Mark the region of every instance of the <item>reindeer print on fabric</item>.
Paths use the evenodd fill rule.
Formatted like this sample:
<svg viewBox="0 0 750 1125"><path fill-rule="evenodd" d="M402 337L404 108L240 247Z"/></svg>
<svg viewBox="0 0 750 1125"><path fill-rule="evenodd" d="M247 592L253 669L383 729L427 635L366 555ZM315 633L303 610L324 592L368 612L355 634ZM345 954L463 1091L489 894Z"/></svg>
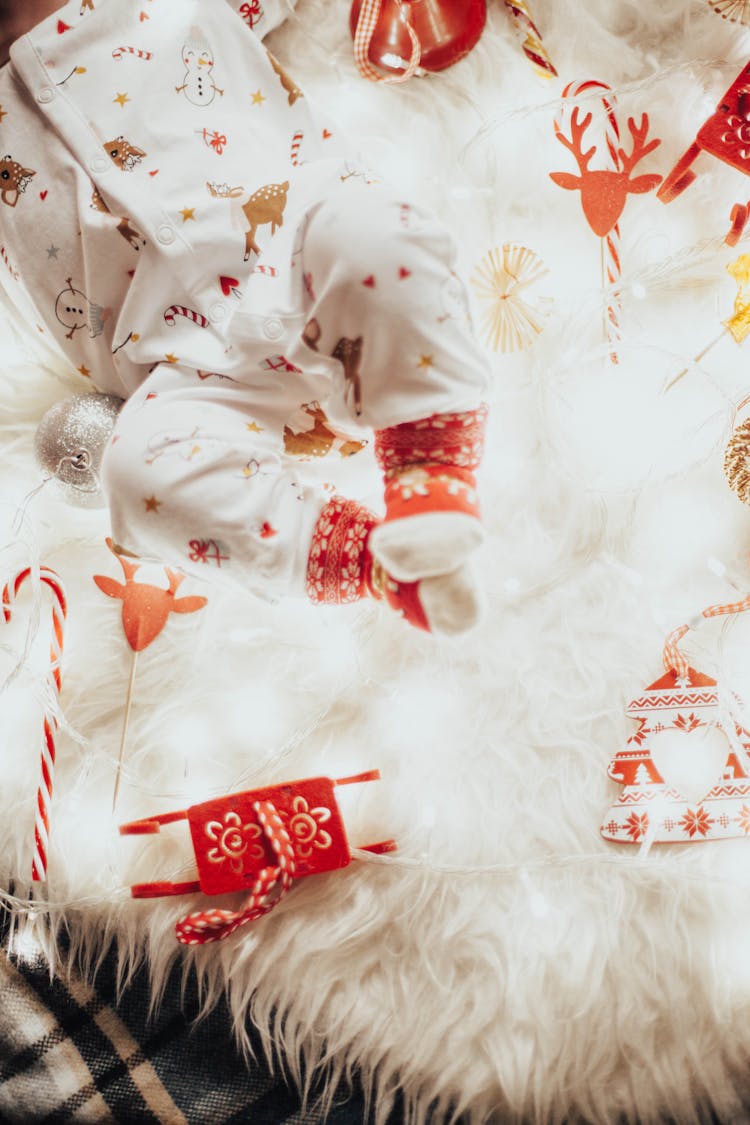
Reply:
<svg viewBox="0 0 750 1125"><path fill-rule="evenodd" d="M362 393L360 373L360 368L362 359L363 337L359 336L354 339L344 337L340 338L331 354L333 358L339 360L344 368L345 382L345 402L352 398L356 416L360 415L362 411Z"/></svg>
<svg viewBox="0 0 750 1125"><path fill-rule="evenodd" d="M71 278L67 278L67 287L59 293L56 301L55 314L58 321L70 331L66 335L66 339L73 339L75 332L81 329L87 328L92 339L102 334L105 323L112 311L89 300L83 291L74 287Z"/></svg>
<svg viewBox="0 0 750 1125"><path fill-rule="evenodd" d="M145 244L145 240L141 234L135 228L131 226L129 218L123 217L117 223L117 230L136 251L140 250ZM111 215L111 211L103 199L98 189L94 185L92 193L91 208L105 214Z"/></svg>
<svg viewBox="0 0 750 1125"><path fill-rule="evenodd" d="M288 73L283 68L276 58L272 55L270 51L266 51L270 63L273 69L279 78L284 89L288 95L288 102L290 106L294 105L296 101L304 96L302 92Z"/></svg>
<svg viewBox="0 0 750 1125"><path fill-rule="evenodd" d="M333 428L319 402L314 401L301 405L300 429L294 429L290 424L284 425L284 447L287 454L304 459L324 457L335 449L343 459L353 455L366 448L366 442L358 440L342 433Z"/></svg>
<svg viewBox="0 0 750 1125"><path fill-rule="evenodd" d="M147 154L146 152L129 142L124 136L120 135L113 140L106 142L103 146L108 155L119 170L128 172L134 170Z"/></svg>
<svg viewBox="0 0 750 1125"><path fill-rule="evenodd" d="M36 172L21 165L9 155L5 155L0 163L0 198L2 202L12 207L16 206L20 195L24 192Z"/></svg>
<svg viewBox="0 0 750 1125"><path fill-rule="evenodd" d="M270 223L272 236L283 224L283 215L286 205L289 180L279 184L266 185L256 191L243 206L242 210L249 224L249 228L246 234L246 246L244 260L247 261L252 253L260 255L260 250L255 240L258 226Z"/></svg>
<svg viewBox="0 0 750 1125"><path fill-rule="evenodd" d="M183 93L186 99L192 104L200 107L207 106L213 103L216 93L223 97L225 91L216 86L211 75L214 64L214 54L203 32L194 26L182 48L182 61L185 67L185 72L182 85L174 87L177 93Z"/></svg>

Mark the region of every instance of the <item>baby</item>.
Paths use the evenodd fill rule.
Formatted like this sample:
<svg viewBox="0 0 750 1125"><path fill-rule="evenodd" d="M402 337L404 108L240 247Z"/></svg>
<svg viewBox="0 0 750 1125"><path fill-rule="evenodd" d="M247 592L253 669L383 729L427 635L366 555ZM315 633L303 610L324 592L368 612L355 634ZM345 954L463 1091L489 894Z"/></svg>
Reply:
<svg viewBox="0 0 750 1125"><path fill-rule="evenodd" d="M268 597L306 593L316 603L347 603L368 596L382 599L418 628L457 634L476 623L480 606L469 558L482 541L475 480L484 440L486 361L472 337L464 289L453 270L455 252L448 233L434 218L369 174L260 41L287 14L284 0L71 0L66 4L28 0L3 7L0 33L11 59L0 71L0 227L2 284L27 325L51 338L95 389L126 399L101 469L115 540L122 550L200 572L208 561L230 571L247 588ZM344 431L358 425L374 430L374 451L385 480L385 518L305 480L299 458L354 455L366 442Z"/></svg>

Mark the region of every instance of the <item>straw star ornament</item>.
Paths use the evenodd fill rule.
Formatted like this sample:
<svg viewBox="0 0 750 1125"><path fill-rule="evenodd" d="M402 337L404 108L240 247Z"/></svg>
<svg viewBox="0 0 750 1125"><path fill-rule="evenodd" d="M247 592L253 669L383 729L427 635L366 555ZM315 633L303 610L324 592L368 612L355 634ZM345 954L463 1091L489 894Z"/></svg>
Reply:
<svg viewBox="0 0 750 1125"><path fill-rule="evenodd" d="M491 249L476 268L471 278L472 287L484 306L481 314L482 328L486 342L496 351L509 352L522 350L530 346L543 327L543 310L525 299L526 292L549 271L535 252L519 244L506 243L500 248Z"/></svg>

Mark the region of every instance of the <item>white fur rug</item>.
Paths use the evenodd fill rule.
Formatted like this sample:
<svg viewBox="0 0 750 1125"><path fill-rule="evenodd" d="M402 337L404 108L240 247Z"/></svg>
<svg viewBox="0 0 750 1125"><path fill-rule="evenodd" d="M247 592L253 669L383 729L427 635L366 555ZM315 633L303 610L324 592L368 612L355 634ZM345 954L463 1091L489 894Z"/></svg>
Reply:
<svg viewBox="0 0 750 1125"><path fill-rule="evenodd" d="M720 332L737 290L725 266L750 245L723 246L731 205L749 198L750 181L704 155L696 184L666 207L651 194L629 196L622 220L622 337L615 366L602 345L600 243L585 224L578 193L554 186L547 173L574 170L573 159L552 134L564 83L598 78L615 90L621 123L646 111L662 144L636 171L667 173L750 55L750 30L719 17L704 0L535 0L534 11L561 77L545 83L532 72L500 0L492 0L488 29L474 54L444 74L385 89L359 79L352 61L345 0L300 0L295 19L273 36L271 46L305 89L334 111L386 174L437 208L459 239L466 278L491 248L516 241L535 251L550 270L530 295L547 319L531 349L509 357L493 353L492 419L482 484L489 539L480 563L489 605L483 626L456 644L421 636L373 605L323 610L303 604L268 605L187 580L183 592L209 594L207 610L171 620L163 635L141 655L117 816L111 814L111 795L130 664L115 604L94 586L92 574L121 575L105 545L106 513L69 509L48 486L27 504L19 535L16 514L40 478L33 459L33 430L51 402L85 388L78 376L15 350L8 327L0 386L0 577L4 583L31 560L55 568L66 582L69 608L48 882L28 897L48 631L48 599L26 592L11 623L0 627L0 875L17 922L17 946L41 940L51 952L62 928L90 966L112 941L121 949L123 978L143 958L152 966L155 998L174 957L201 976L208 1005L225 989L241 1036L250 1018L290 1064L327 1067L332 1081L357 1063L382 1117L400 1087L416 1122L438 1122L465 1111L468 1121L629 1123L741 1121L750 1097L749 842L741 840L639 849L604 842L598 826L620 790L607 776L608 763L634 729L623 708L660 673L665 634L712 602L732 601L750 588L750 513L726 487L721 464L736 401L747 392L747 355L727 335L665 395L663 386ZM353 843L394 836L400 851L298 885L273 914L218 945L185 952L173 939L173 921L205 899L132 901L131 881L186 876L190 850L184 825L155 837L119 838L117 823L259 784L322 773L339 776L378 767L383 781L340 793ZM750 702L750 615L705 623L683 645L692 663ZM351 479L336 465L335 483L377 504L375 472Z"/></svg>

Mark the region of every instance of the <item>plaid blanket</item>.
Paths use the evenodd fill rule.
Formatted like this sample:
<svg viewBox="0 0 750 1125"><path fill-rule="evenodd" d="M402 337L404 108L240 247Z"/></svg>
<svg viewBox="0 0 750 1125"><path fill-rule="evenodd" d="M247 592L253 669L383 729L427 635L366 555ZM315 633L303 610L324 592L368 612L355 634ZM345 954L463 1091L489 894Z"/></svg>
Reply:
<svg viewBox="0 0 750 1125"><path fill-rule="evenodd" d="M233 1046L227 1009L220 1005L198 1023L199 1001L194 987L184 991L175 972L158 1013L148 1018L149 991L145 971L137 976L117 1003L114 958L107 959L92 985L76 975L51 980L48 965L41 956L23 960L0 951L0 1122L103 1122L220 1125L243 1122L266 1125L360 1125L367 1120L361 1091L349 1092L325 1117L312 1106L302 1107L299 1095L260 1061L247 1065Z"/></svg>

